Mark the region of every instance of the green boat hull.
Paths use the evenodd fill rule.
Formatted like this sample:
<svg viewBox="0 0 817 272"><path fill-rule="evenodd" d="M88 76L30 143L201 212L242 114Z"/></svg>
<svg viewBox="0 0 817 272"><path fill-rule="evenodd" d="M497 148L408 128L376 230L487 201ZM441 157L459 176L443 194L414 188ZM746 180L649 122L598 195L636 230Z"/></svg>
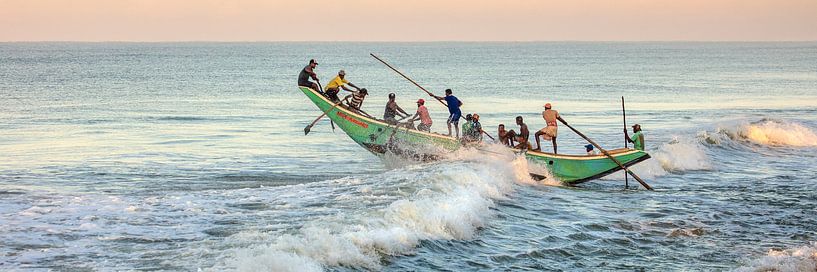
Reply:
<svg viewBox="0 0 817 272"><path fill-rule="evenodd" d="M301 86L300 90L341 129L354 141L374 154L380 156L384 155L388 152L399 156L423 161L440 159L443 154L456 150L461 147L461 143L455 138L433 133L429 133L403 127L399 128L376 119L367 117L340 106L333 107L333 103L326 98L310 88ZM622 169L604 155L567 155L528 151L525 156L530 162L546 166L549 172L560 181L567 184L575 184L599 178ZM632 149L616 149L608 152L624 165L629 166L650 158L646 152ZM544 178L541 174L531 173L534 178Z"/></svg>

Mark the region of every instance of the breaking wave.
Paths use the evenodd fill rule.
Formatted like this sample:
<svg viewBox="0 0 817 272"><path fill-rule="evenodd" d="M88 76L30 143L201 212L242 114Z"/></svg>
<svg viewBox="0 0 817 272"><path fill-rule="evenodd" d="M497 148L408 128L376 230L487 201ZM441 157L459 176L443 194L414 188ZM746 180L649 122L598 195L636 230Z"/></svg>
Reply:
<svg viewBox="0 0 817 272"><path fill-rule="evenodd" d="M787 146L794 147L810 147L817 146L817 134L809 128L797 122L771 119L763 119L756 122L739 122L736 124L720 125L715 133L705 132L698 134L707 144L721 145L726 140L749 143L766 146L777 147Z"/></svg>
<svg viewBox="0 0 817 272"><path fill-rule="evenodd" d="M234 235L231 239L245 239L270 242L237 249L219 269L225 268L243 271L319 271L326 267L340 266L358 269L381 269L383 257L412 254L421 241L452 240L465 240L474 238L480 228L484 227L492 219L495 200L504 199L511 193L516 183L531 184L527 161L523 156L516 156L507 151L494 155L472 150L462 150L451 155L455 160L432 164L415 165L364 178L360 182L362 189L344 197L355 199L381 191L371 187L402 191L395 196L392 191L391 198L381 206L368 208L308 222L295 232L283 234L247 233ZM393 182L397 184L381 185Z"/></svg>
<svg viewBox="0 0 817 272"><path fill-rule="evenodd" d="M653 157L660 163L662 168L669 172L681 172L693 170L712 170L712 162L705 152L705 148L700 142L687 139L682 139L676 136L674 139L667 143L662 144L657 150L653 152Z"/></svg>
<svg viewBox="0 0 817 272"><path fill-rule="evenodd" d="M791 249L779 250L772 249L768 251L766 255L758 259L751 261L744 266L734 270L739 272L762 271L778 271L782 272L811 271L817 271L817 243L813 242L809 245Z"/></svg>

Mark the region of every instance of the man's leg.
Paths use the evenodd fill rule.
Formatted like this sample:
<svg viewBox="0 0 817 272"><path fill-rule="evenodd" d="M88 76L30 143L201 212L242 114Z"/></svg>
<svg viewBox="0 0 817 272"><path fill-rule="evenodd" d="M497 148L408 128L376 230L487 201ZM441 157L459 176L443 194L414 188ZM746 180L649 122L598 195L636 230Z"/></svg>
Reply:
<svg viewBox="0 0 817 272"><path fill-rule="evenodd" d="M318 93L323 93L320 90L319 86L315 83L314 82L310 82L311 84L311 88L314 90L320 92Z"/></svg>
<svg viewBox="0 0 817 272"><path fill-rule="evenodd" d="M538 150L541 151L541 148L540 137L543 133L541 131L537 131L535 134L535 138L537 146L534 150Z"/></svg>
<svg viewBox="0 0 817 272"><path fill-rule="evenodd" d="M452 134L451 126L451 122L447 122L448 130L448 136L450 137Z"/></svg>
<svg viewBox="0 0 817 272"><path fill-rule="evenodd" d="M456 133L456 138L459 138L459 127L458 123L454 123L454 125Z"/></svg>
<svg viewBox="0 0 817 272"><path fill-rule="evenodd" d="M554 154L557 154L557 148L556 137L552 137L552 142L553 146Z"/></svg>

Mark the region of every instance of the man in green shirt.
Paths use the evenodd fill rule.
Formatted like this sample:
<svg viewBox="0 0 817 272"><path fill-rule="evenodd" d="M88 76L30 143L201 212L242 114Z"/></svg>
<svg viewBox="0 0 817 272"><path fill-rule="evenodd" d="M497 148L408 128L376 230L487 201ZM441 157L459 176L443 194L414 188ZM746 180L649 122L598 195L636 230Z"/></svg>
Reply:
<svg viewBox="0 0 817 272"><path fill-rule="evenodd" d="M628 142L633 143L635 149L639 150L644 151L644 137L641 131L641 128L639 124L635 124L632 126L634 134L630 137L626 129L624 129L625 136L625 140Z"/></svg>

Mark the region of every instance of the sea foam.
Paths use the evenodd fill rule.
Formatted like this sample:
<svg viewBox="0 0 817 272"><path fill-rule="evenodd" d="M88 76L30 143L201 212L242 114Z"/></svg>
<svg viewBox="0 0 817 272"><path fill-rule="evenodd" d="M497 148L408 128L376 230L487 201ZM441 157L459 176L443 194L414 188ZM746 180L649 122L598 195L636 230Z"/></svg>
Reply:
<svg viewBox="0 0 817 272"><path fill-rule="evenodd" d="M384 207L367 212L352 212L348 215L337 215L343 219L331 217L307 223L295 232L286 234L269 234L277 237L259 239L270 242L237 249L221 268L229 268L245 271L269 270L276 271L316 271L326 267L341 266L359 269L382 269L382 256L396 256L412 254L422 240L473 240L480 228L486 226L492 217L495 200L506 198L513 190L514 183L531 184L527 162L523 155L515 155L503 148L487 147L489 152L467 149L452 153L449 160L432 164L410 166L405 169L396 169L383 174L392 177L399 176L403 187L415 187L409 196L396 199ZM381 176L367 177L364 183L377 183ZM360 184L368 189L368 184Z"/></svg>
<svg viewBox="0 0 817 272"><path fill-rule="evenodd" d="M754 122L747 122L743 121L734 123L721 124L718 128L716 133L701 132L700 136L709 144L721 145L725 140L749 143L766 146L775 147L810 147L817 146L817 134L810 128L802 124L793 121L770 119L764 119Z"/></svg>
<svg viewBox="0 0 817 272"><path fill-rule="evenodd" d="M762 271L778 271L782 272L813 271L817 271L817 243L813 242L808 245L790 249L780 250L770 249L765 256L758 258L735 270L739 272Z"/></svg>

